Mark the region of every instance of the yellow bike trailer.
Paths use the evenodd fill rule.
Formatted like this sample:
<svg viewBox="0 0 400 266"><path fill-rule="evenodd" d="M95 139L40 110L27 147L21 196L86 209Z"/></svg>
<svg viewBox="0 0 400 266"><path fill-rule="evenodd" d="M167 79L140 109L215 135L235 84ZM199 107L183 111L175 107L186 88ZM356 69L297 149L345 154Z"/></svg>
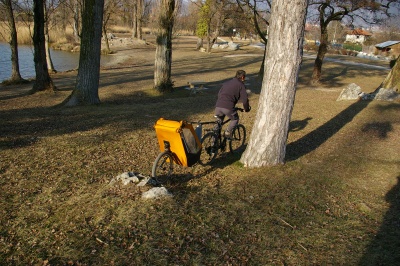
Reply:
<svg viewBox="0 0 400 266"><path fill-rule="evenodd" d="M201 143L191 124L184 121L179 121L167 120L161 117L154 126L156 133L161 153L162 152L167 151L171 151L173 155L174 159L174 163L180 165L189 167L195 164L200 159L201 149L202 148Z"/></svg>

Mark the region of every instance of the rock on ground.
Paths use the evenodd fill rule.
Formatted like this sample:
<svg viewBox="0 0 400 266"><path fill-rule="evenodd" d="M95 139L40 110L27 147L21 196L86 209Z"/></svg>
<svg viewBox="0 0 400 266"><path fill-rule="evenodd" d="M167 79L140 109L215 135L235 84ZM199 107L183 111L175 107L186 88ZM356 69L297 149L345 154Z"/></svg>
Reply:
<svg viewBox="0 0 400 266"><path fill-rule="evenodd" d="M360 86L359 86L354 83L351 84L350 84L345 88L343 89L338 98L337 101L344 100L352 100L359 99L359 98L362 93Z"/></svg>
<svg viewBox="0 0 400 266"><path fill-rule="evenodd" d="M398 93L394 90L390 89L380 88L375 91L371 93L364 93L359 86L353 83L349 85L345 88L344 88L337 99L337 101L344 100L376 100L387 101L400 100L400 94Z"/></svg>
<svg viewBox="0 0 400 266"><path fill-rule="evenodd" d="M143 199L150 199L164 197L172 197L172 194L164 187L155 187L143 193L142 196Z"/></svg>

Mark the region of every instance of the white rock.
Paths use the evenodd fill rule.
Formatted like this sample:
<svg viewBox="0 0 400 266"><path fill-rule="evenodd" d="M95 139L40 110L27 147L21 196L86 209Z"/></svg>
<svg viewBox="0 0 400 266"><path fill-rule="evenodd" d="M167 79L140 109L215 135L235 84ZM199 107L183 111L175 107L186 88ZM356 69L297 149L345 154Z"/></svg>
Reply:
<svg viewBox="0 0 400 266"><path fill-rule="evenodd" d="M172 197L172 194L164 187L155 187L143 193L142 196L143 199L150 199L164 197Z"/></svg>

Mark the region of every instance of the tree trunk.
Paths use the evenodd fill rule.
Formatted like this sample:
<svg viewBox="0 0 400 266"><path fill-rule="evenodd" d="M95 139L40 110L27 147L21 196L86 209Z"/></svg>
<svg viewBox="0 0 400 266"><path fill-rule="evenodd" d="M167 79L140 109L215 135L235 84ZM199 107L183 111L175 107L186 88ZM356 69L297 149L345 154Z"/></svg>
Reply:
<svg viewBox="0 0 400 266"><path fill-rule="evenodd" d="M19 64L18 49L17 33L15 23L12 5L11 0L5 0L4 5L5 3L6 9L6 13L10 29L10 43L9 41L11 52L11 58L12 70L11 74L10 81L14 83L14 82L18 83L24 81L20 74Z"/></svg>
<svg viewBox="0 0 400 266"><path fill-rule="evenodd" d="M400 55L397 59L395 64L385 79L380 87L383 88L387 89L391 89L395 91L400 92Z"/></svg>
<svg viewBox="0 0 400 266"><path fill-rule="evenodd" d="M138 5L137 0L134 0L133 3L133 13L132 20L133 18L132 33L132 38L137 38L138 36L137 28L138 28L138 10Z"/></svg>
<svg viewBox="0 0 400 266"><path fill-rule="evenodd" d="M34 62L35 66L36 78L32 88L31 93L34 93L38 91L54 91L55 87L51 78L49 74L48 69L46 58L45 39L44 29L45 24L44 17L44 0L35 0L33 9L34 13L34 32L33 36L34 50Z"/></svg>
<svg viewBox="0 0 400 266"><path fill-rule="evenodd" d="M80 33L79 31L80 27L79 10L78 0L75 0L74 3L74 12L73 29L73 34L75 42L78 43L80 42Z"/></svg>
<svg viewBox="0 0 400 266"><path fill-rule="evenodd" d="M265 44L263 58L260 68L258 75L258 77L262 79L263 76L265 71L265 63L267 48L267 44Z"/></svg>
<svg viewBox="0 0 400 266"><path fill-rule="evenodd" d="M210 46L210 51L208 52L211 52L212 46L217 42L219 35L220 37L220 32L221 28L223 28L225 14L224 13L224 6L225 2L223 1L222 1L218 4L219 3L215 3L215 5L218 11L217 12L217 18L215 30L212 36L211 42L209 46Z"/></svg>
<svg viewBox="0 0 400 266"><path fill-rule="evenodd" d="M159 11L160 13L158 21L158 30L156 38L157 43L155 57L155 64L154 79L155 89L161 92L172 91L173 89L173 83L171 80L172 51L172 33L174 21L175 0L160 0L161 5Z"/></svg>
<svg viewBox="0 0 400 266"><path fill-rule="evenodd" d="M248 167L259 167L267 165L273 165L284 163L290 118L294 103L296 85L302 56L302 51L304 28L307 6L307 0L274 0L272 4L271 22L267 47L267 57L265 63L267 67L265 70L255 123L252 130L248 145L241 158L241 162Z"/></svg>
<svg viewBox="0 0 400 266"><path fill-rule="evenodd" d="M198 36L196 46L196 50L201 50L199 49L203 47L203 39L199 37Z"/></svg>
<svg viewBox="0 0 400 266"><path fill-rule="evenodd" d="M49 18L47 12L47 8L45 3L44 5L44 14L45 20L44 29L45 41L46 61L48 66L48 70L53 73L57 73L57 72L54 67L51 57L50 48L50 40L48 27L49 21L48 23Z"/></svg>
<svg viewBox="0 0 400 266"><path fill-rule="evenodd" d="M207 45L207 50L206 48L207 53L211 53L211 38L210 27L206 37Z"/></svg>
<svg viewBox="0 0 400 266"><path fill-rule="evenodd" d="M79 64L76 86L71 95L66 99L65 104L67 106L84 105L99 104L100 102L98 92L100 72L101 41L102 25L104 4L104 0L85 0L84 2L82 14L82 27L81 44Z"/></svg>
<svg viewBox="0 0 400 266"><path fill-rule="evenodd" d="M253 7L253 15L252 20L255 27L256 31L259 36L264 42L265 44L263 58L258 75L259 78L262 78L265 71L265 67L266 51L268 40L265 36L265 35L261 30L258 23L257 18L257 11L256 6L255 4ZM269 26L269 24L267 21L267 26ZM254 3L256 4L256 2ZM268 32L267 33L268 35Z"/></svg>
<svg viewBox="0 0 400 266"><path fill-rule="evenodd" d="M107 34L107 25L110 18L111 13L108 13L105 18L102 25L103 36L105 43L105 53L110 55L111 51L109 43L109 40Z"/></svg>
<svg viewBox="0 0 400 266"><path fill-rule="evenodd" d="M316 59L315 60L313 72L312 77L312 84L317 86L320 82L321 75L322 71L322 66L324 58L327 52L328 40L328 35L327 24L323 23L321 23L321 29L320 43Z"/></svg>
<svg viewBox="0 0 400 266"><path fill-rule="evenodd" d="M137 11L138 16L137 25L137 38L141 40L143 39L143 35L142 26L143 16L144 0L138 0Z"/></svg>

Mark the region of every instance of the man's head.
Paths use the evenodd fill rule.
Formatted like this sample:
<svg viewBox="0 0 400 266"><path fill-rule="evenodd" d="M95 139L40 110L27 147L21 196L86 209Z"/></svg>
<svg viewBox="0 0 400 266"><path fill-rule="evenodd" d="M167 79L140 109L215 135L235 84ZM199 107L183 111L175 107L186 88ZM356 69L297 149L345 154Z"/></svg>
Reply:
<svg viewBox="0 0 400 266"><path fill-rule="evenodd" d="M243 70L238 70L236 73L236 78L240 79L239 80L243 81L245 80L246 72Z"/></svg>

